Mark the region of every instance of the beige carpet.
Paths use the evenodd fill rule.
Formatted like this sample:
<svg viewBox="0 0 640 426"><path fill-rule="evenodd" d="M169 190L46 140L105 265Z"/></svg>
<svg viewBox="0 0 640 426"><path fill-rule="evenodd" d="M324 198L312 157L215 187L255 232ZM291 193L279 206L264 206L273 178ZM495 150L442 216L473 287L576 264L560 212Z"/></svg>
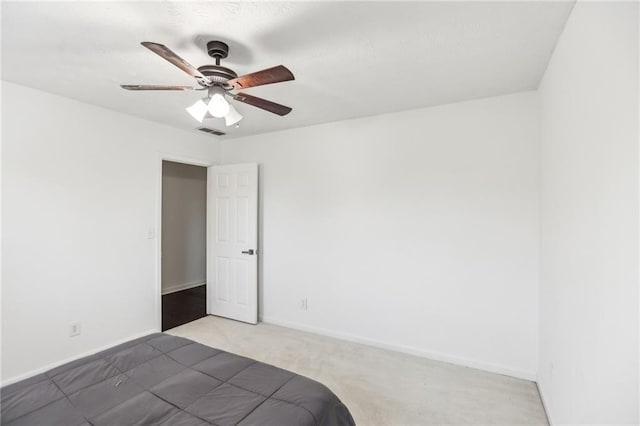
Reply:
<svg viewBox="0 0 640 426"><path fill-rule="evenodd" d="M170 330L170 334L181 336L218 348L290 370L324 383L347 405L358 425L546 425L547 421L535 383L395 352L262 323L255 326L216 317L209 316Z"/></svg>

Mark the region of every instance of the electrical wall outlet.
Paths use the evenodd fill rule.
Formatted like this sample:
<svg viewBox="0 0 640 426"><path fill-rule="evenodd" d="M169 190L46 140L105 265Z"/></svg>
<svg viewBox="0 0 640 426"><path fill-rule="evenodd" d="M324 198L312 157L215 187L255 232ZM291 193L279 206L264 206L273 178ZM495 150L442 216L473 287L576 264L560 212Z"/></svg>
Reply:
<svg viewBox="0 0 640 426"><path fill-rule="evenodd" d="M72 337L77 336L81 334L81 323L79 322L75 322L69 325L69 336Z"/></svg>
<svg viewBox="0 0 640 426"><path fill-rule="evenodd" d="M300 309L306 311L308 309L307 298L302 298L300 301Z"/></svg>
<svg viewBox="0 0 640 426"><path fill-rule="evenodd" d="M147 235L146 238L149 239L155 239L156 235L156 232L154 227L149 227L147 231Z"/></svg>

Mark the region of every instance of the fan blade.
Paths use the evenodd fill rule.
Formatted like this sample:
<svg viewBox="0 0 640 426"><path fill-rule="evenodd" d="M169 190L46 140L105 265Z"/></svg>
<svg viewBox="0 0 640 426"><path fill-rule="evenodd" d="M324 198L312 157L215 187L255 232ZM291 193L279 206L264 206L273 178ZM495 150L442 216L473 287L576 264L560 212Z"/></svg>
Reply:
<svg viewBox="0 0 640 426"><path fill-rule="evenodd" d="M122 88L128 90L140 91L149 90L172 91L181 91L194 90L194 88L189 86L171 86L149 85L121 85Z"/></svg>
<svg viewBox="0 0 640 426"><path fill-rule="evenodd" d="M211 81L194 67L171 50L167 47L161 44L150 42L141 42L141 44L188 74L195 78L201 83L205 85L210 85Z"/></svg>
<svg viewBox="0 0 640 426"><path fill-rule="evenodd" d="M228 84L239 90L246 88L269 84L292 80L296 79L295 78L291 71L282 65L281 65L253 73L238 77L228 81Z"/></svg>
<svg viewBox="0 0 640 426"><path fill-rule="evenodd" d="M254 106L273 113L278 115L283 116L287 114L292 111L292 108L282 105L257 97L249 95L243 93L239 93L234 95L233 94L233 98L238 101Z"/></svg>

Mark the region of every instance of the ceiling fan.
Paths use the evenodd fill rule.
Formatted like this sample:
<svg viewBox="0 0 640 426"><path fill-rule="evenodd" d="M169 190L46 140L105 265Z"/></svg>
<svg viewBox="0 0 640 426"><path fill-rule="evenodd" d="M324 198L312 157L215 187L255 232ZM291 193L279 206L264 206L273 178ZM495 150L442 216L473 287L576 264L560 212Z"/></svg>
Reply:
<svg viewBox="0 0 640 426"><path fill-rule="evenodd" d="M225 98L229 97L240 102L254 106L278 115L283 116L291 112L292 108L254 96L238 92L243 89L269 84L294 80L294 76L289 69L282 65L277 66L238 77L234 71L220 65L220 60L227 57L229 52L229 47L226 43L219 41L211 41L207 43L207 53L215 59L216 65L204 65L196 68L162 44L151 42L142 42L141 44L196 79L199 87L171 85L121 85L123 89L138 91L156 90L169 91L207 90L207 96L186 109L195 119L201 122L208 117L224 118L227 126L237 123L243 118Z"/></svg>

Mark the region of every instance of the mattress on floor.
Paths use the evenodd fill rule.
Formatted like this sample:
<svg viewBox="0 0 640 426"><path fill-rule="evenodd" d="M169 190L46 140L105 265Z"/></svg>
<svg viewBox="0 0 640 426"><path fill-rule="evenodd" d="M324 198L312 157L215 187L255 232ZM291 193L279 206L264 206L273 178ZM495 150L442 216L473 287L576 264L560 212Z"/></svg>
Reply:
<svg viewBox="0 0 640 426"><path fill-rule="evenodd" d="M354 421L345 405L326 387L320 383L285 370L197 343L190 340L161 333L157 333L125 343L104 351L55 368L47 372L0 389L2 425L119 425L262 425L353 425Z"/></svg>

